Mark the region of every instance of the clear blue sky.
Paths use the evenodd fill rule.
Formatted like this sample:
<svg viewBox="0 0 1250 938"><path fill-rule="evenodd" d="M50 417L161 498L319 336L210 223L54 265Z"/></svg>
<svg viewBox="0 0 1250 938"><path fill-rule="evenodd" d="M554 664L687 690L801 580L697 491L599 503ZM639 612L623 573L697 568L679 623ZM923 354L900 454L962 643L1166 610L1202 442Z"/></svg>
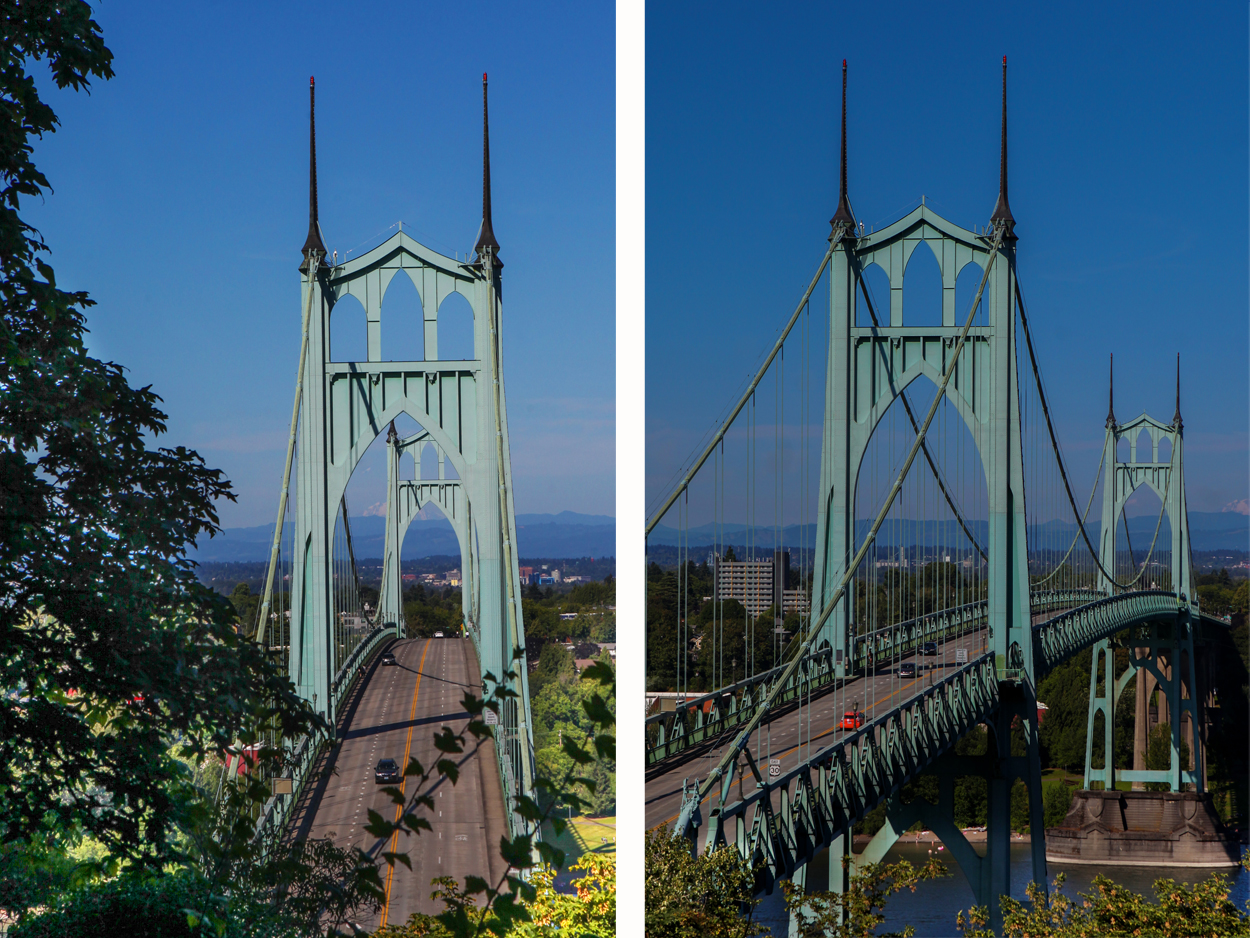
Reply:
<svg viewBox="0 0 1250 938"><path fill-rule="evenodd" d="M841 60L849 61L849 188L858 219L879 226L903 215L923 193L937 212L966 227L987 222L997 196L1001 57L1009 60L1010 203L1018 224L1020 274L1057 427L1080 493L1088 492L1105 431L1108 353L1116 354L1116 415L1124 421L1144 411L1168 421L1174 412L1174 355L1181 353L1187 489L1190 510L1218 511L1247 497L1248 23L1245 2L1180 7L1161 4L968 5L763 4L734 1L716 6L648 4L647 29L647 501L653 509L663 485L741 386L789 316L822 256L837 198Z"/></svg>
<svg viewBox="0 0 1250 938"><path fill-rule="evenodd" d="M614 513L614 293L615 289L614 14L609 4L471 5L399 3L325 6L226 3L195 8L146 2L97 4L96 12L118 76L79 96L40 82L64 126L36 146L35 159L56 190L45 202L28 202L24 213L46 236L61 286L88 290L99 304L89 314L92 353L125 364L135 385L152 384L165 401L170 431L160 442L192 446L233 480L240 501L220 508L225 526L273 523L299 354L299 251L307 231L308 77L317 76L320 219L329 249L368 249L399 219L412 236L445 253L472 249L481 211L481 74L489 72L494 225L506 266L505 361L517 511ZM356 493L353 511L383 496L382 479Z"/></svg>

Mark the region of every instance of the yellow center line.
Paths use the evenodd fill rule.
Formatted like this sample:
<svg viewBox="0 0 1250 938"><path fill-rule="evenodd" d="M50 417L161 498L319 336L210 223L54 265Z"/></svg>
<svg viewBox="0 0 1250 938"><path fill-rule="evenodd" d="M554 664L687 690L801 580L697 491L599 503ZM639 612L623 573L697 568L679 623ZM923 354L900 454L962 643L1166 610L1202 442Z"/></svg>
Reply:
<svg viewBox="0 0 1250 938"><path fill-rule="evenodd" d="M429 649L431 640L427 639L418 668L417 679L414 690L403 759L401 763L401 771L405 771L409 761L418 695L425 659ZM387 926L389 903L394 873L394 864L389 864L385 888L385 900L382 911L379 927ZM395 853L397 849L398 829L392 835L389 853ZM395 823L399 822L404 805L401 803L396 806ZM406 773L401 780L401 794L406 790Z"/></svg>
<svg viewBox="0 0 1250 938"><path fill-rule="evenodd" d="M902 686L897 690L892 692L879 700L875 700L873 705L887 701L892 697L911 687L921 680L919 676L907 685ZM809 744L836 732L841 728L836 726L810 739ZM671 824L680 817L680 812L650 829L655 830L662 825ZM780 753L776 758L783 758L801 747L801 743ZM700 805L707 803L711 797L711 791L700 803Z"/></svg>

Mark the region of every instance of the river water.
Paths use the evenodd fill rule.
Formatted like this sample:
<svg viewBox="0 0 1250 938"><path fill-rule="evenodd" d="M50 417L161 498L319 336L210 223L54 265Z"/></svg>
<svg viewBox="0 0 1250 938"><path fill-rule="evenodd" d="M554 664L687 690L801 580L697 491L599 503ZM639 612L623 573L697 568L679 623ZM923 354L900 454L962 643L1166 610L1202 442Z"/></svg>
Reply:
<svg viewBox="0 0 1250 938"><path fill-rule="evenodd" d="M933 852L943 861L951 875L940 879L921 883L914 893L904 891L893 896L886 903L886 920L880 931L901 931L906 925L914 925L918 938L957 936L956 917L958 912L970 908L974 902L973 890L948 852L933 845ZM1106 868L1048 863L1048 877L1052 882L1059 871L1067 874L1063 892L1071 898L1079 892L1088 892L1093 878L1100 873L1152 899L1152 885L1155 880L1168 877L1190 885L1208 877L1212 870L1154 867L1122 867ZM763 898L756 910L756 919L769 926L774 936L787 936L788 916L779 887L774 894ZM1011 849L1011 895L1023 899L1032 872L1029 844L1013 843ZM918 866L927 861L930 854L929 844L900 844L888 852L885 863L905 859ZM1250 872L1237 868L1224 871L1233 881L1230 899L1245 911L1250 895ZM813 874L823 879L824 871L814 863Z"/></svg>

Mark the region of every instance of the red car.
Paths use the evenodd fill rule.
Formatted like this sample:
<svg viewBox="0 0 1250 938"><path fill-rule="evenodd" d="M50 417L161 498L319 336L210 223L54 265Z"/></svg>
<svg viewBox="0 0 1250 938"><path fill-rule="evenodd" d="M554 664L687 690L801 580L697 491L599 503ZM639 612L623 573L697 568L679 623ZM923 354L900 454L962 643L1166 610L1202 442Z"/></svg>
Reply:
<svg viewBox="0 0 1250 938"><path fill-rule="evenodd" d="M865 719L863 712L855 711L847 711L838 725L838 729L855 730L864 725Z"/></svg>

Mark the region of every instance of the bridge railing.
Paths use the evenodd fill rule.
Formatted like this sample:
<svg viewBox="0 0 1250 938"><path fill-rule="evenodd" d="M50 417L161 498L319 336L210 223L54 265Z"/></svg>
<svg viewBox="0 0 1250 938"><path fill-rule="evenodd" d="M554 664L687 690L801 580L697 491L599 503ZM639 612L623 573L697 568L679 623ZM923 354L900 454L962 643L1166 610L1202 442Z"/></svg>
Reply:
<svg viewBox="0 0 1250 938"><path fill-rule="evenodd" d="M254 841L263 844L274 844L282 836L294 808L302 794L312 768L326 739L321 733L291 741L284 764L284 771L290 771L291 793L272 793L262 806L255 830ZM397 636L398 625L393 622L375 626L353 650L331 683L331 689L335 699L335 712L350 692L363 667L375 651L385 642Z"/></svg>
<svg viewBox="0 0 1250 938"><path fill-rule="evenodd" d="M1035 626L1033 632L1035 673L1038 677L1079 651L1128 627L1155 619L1175 618L1181 606L1176 593L1159 590L1145 590L1105 597L1070 610ZM1008 668L1022 668L1023 661L1009 661Z"/></svg>
<svg viewBox="0 0 1250 938"><path fill-rule="evenodd" d="M673 711L654 714L646 718L645 731L647 766L653 765L747 722L784 669L783 665L717 690L677 701ZM988 605L982 600L927 614L856 636L849 664L851 672L860 672L875 662L888 661L917 650L926 642L939 642L985 626ZM809 657L775 698L775 708L785 707L805 696L834 688L837 680L831 649L826 645ZM1104 598L1104 593L1088 589L1039 591L1029 596L1032 614L1086 604Z"/></svg>
<svg viewBox="0 0 1250 938"><path fill-rule="evenodd" d="M730 844L756 869L755 892L771 892L777 880L791 876L797 867L833 842L834 838L873 809L901 785L915 778L979 723L984 722L999 703L998 684L993 655L985 653L894 710L825 747L774 780L761 775L747 751L742 754L755 789L737 801L711 810L705 842L707 851ZM732 789L732 774L720 788L725 800ZM697 831L684 832L693 838Z"/></svg>

